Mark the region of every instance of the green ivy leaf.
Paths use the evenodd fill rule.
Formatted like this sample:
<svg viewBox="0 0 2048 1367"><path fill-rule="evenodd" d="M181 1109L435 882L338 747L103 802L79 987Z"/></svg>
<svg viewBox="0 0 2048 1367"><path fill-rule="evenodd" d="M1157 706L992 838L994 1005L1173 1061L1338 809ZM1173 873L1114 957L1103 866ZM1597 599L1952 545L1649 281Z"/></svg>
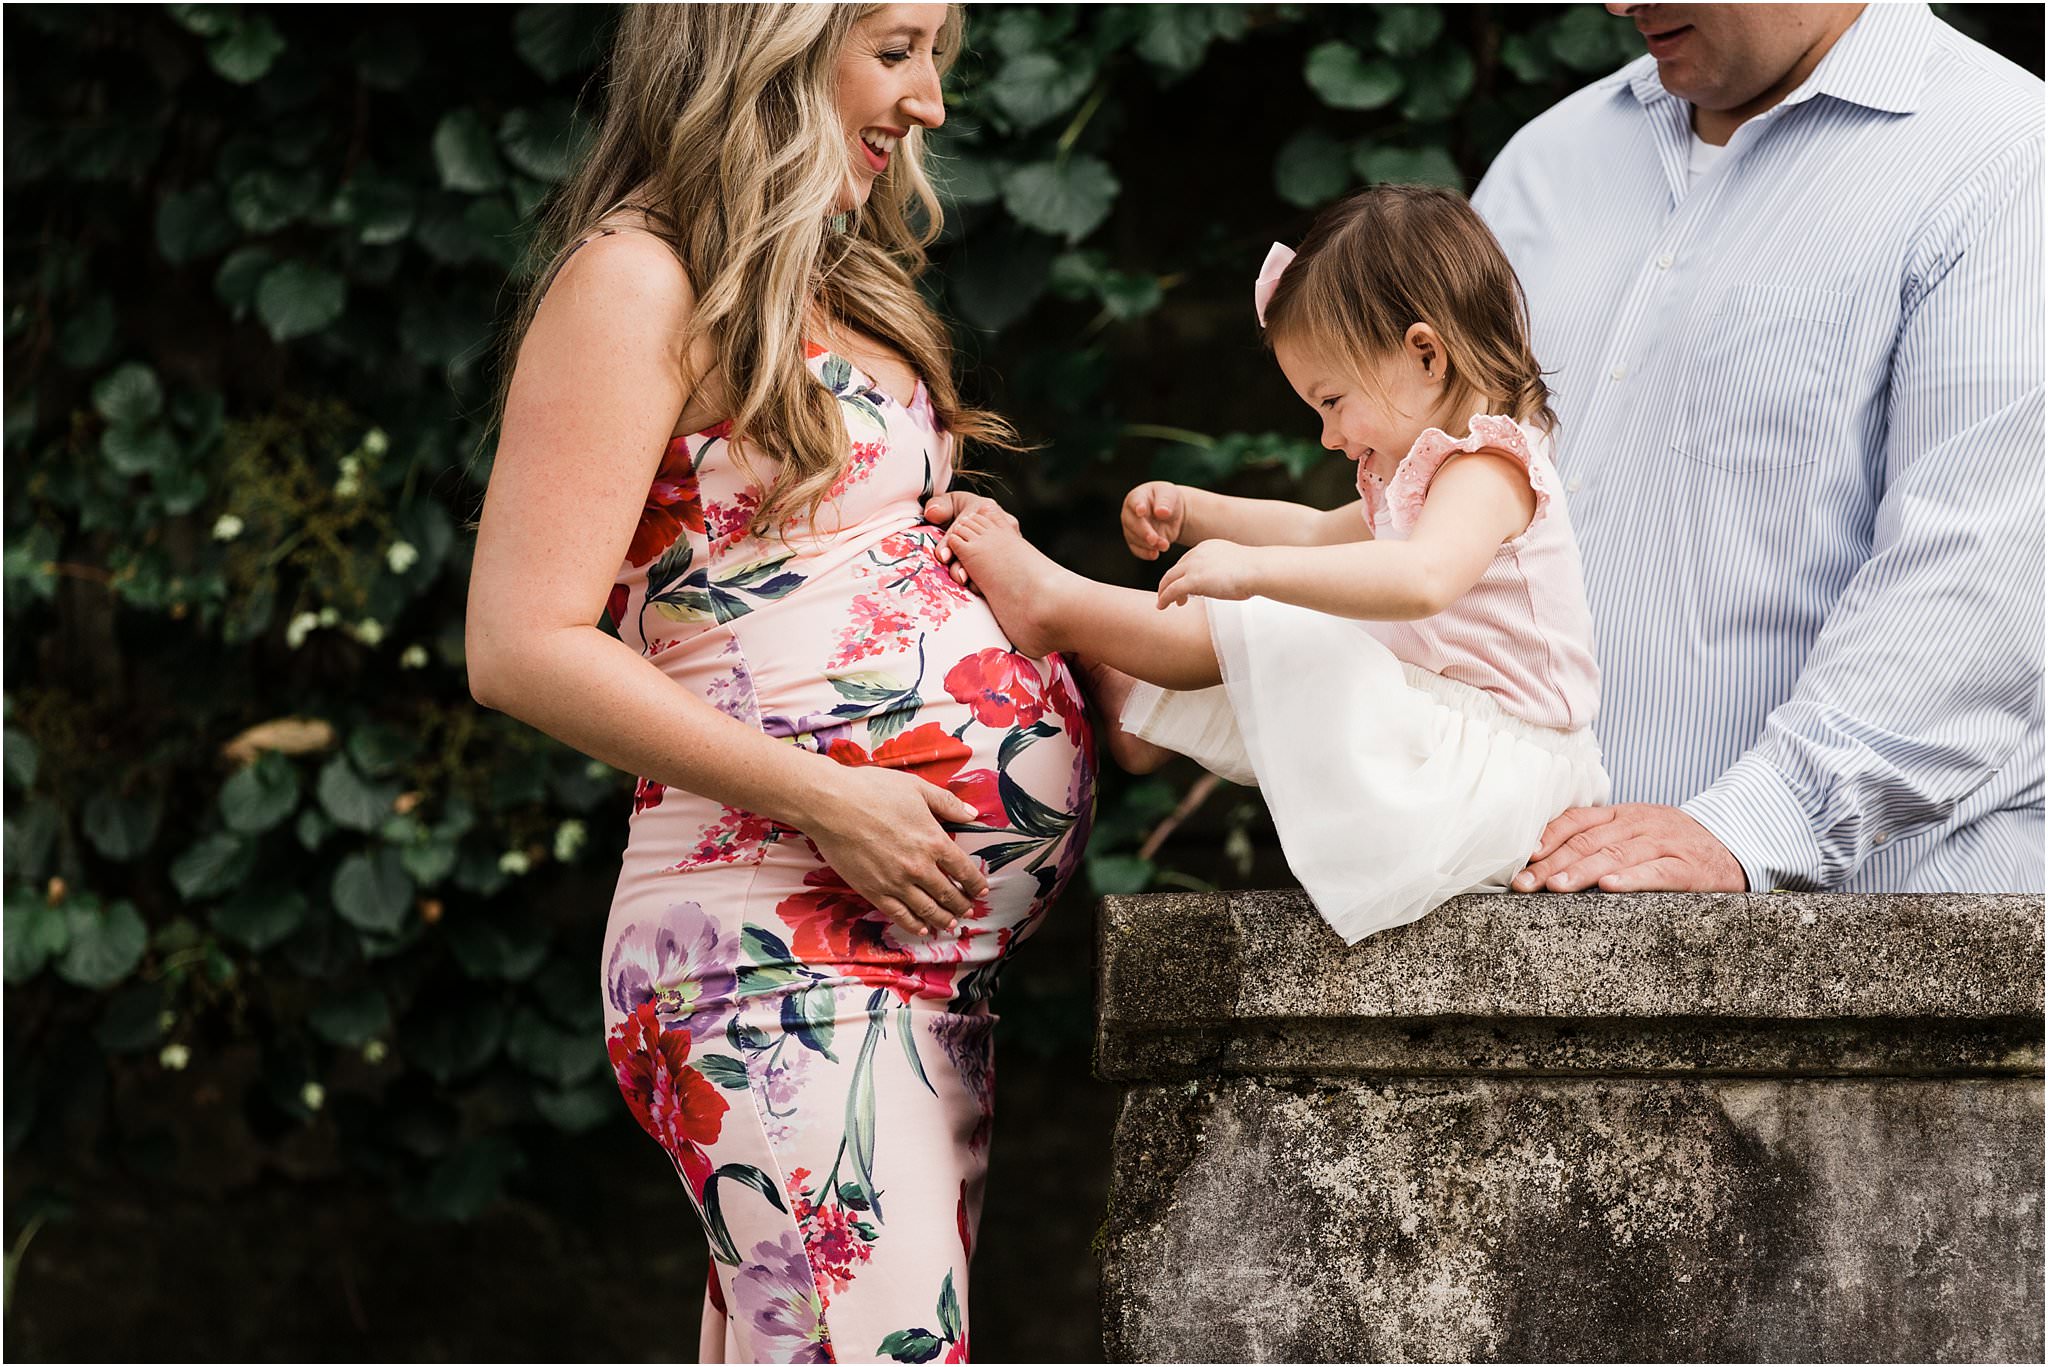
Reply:
<svg viewBox="0 0 2048 1367"><path fill-rule="evenodd" d="M602 1037L559 1029L531 1008L522 1007L514 1014L506 1038L506 1051L514 1062L539 1078L558 1087L572 1086L591 1076L608 1061Z"/></svg>
<svg viewBox="0 0 2048 1367"><path fill-rule="evenodd" d="M124 477L157 473L174 464L179 454L175 439L161 423L152 422L141 426L114 425L102 434L99 446L102 457L114 472Z"/></svg>
<svg viewBox="0 0 2048 1367"><path fill-rule="evenodd" d="M1151 861L1132 856L1106 855L1087 858L1085 862L1091 888L1099 896L1137 894L1150 885L1155 869Z"/></svg>
<svg viewBox="0 0 2048 1367"><path fill-rule="evenodd" d="M401 1028L400 1041L408 1056L436 1081L444 1085L482 1069L498 1053L505 1032L503 1013L475 1010L462 1002L434 1006L409 1018Z"/></svg>
<svg viewBox="0 0 2048 1367"><path fill-rule="evenodd" d="M1282 199L1298 208L1310 209L1335 199L1348 188L1351 178L1347 146L1320 128L1307 128L1297 132L1281 148L1275 161L1274 187Z"/></svg>
<svg viewBox="0 0 2048 1367"><path fill-rule="evenodd" d="M175 21L188 32L202 37L213 38L227 33L235 26L237 7L229 4L177 3L164 7Z"/></svg>
<svg viewBox="0 0 2048 1367"><path fill-rule="evenodd" d="M92 400L95 410L109 423L122 426L140 426L156 418L162 410L163 394L154 372L148 365L129 362L100 379L93 388Z"/></svg>
<svg viewBox="0 0 2048 1367"><path fill-rule="evenodd" d="M141 854L153 843L163 812L163 795L160 790L134 795L126 795L100 787L84 803L81 813L81 826L86 836L100 853L112 860L124 862Z"/></svg>
<svg viewBox="0 0 2048 1367"><path fill-rule="evenodd" d="M549 100L533 107L510 110L499 123L498 137L508 160L521 171L544 182L555 183L563 180L581 159L588 131L576 118L573 105L565 100Z"/></svg>
<svg viewBox="0 0 2048 1367"><path fill-rule="evenodd" d="M618 1103L619 1095L615 1081L606 1076L590 1085L559 1091L537 1085L532 1094L536 1110L555 1127L569 1133L580 1134L596 1129L621 1112Z"/></svg>
<svg viewBox="0 0 2048 1367"><path fill-rule="evenodd" d="M224 821L230 829L247 834L257 834L270 830L288 819L297 808L301 793L301 782L295 765L283 755L273 751L264 751L258 758L235 773L221 788L219 804Z"/></svg>
<svg viewBox="0 0 2048 1367"><path fill-rule="evenodd" d="M301 891L251 887L242 890L211 912L210 921L222 935L253 952L263 952L287 940L306 923L310 909L308 899Z"/></svg>
<svg viewBox="0 0 2048 1367"><path fill-rule="evenodd" d="M1391 63L1378 59L1366 59L1348 43L1333 39L1316 47L1307 56L1304 71L1306 81L1324 103L1335 108L1354 110L1371 110L1385 107L1399 95L1402 87L1402 75Z"/></svg>
<svg viewBox="0 0 2048 1367"><path fill-rule="evenodd" d="M1634 55L1620 45L1636 33L1627 20L1615 17L1596 7L1575 6L1567 9L1550 35L1549 46L1551 53L1573 70L1582 73L1604 72L1624 63Z"/></svg>
<svg viewBox="0 0 2048 1367"><path fill-rule="evenodd" d="M346 305L347 291L345 280L337 273L299 261L287 261L266 272L257 287L256 310L275 341L283 342L320 331L340 317Z"/></svg>
<svg viewBox="0 0 2048 1367"><path fill-rule="evenodd" d="M590 64L596 58L603 29L603 15L593 13L598 7L575 4L534 4L522 6L514 20L514 46L524 61L551 84Z"/></svg>
<svg viewBox="0 0 2048 1367"><path fill-rule="evenodd" d="M38 766L39 749L32 737L10 726L4 730L4 743L0 743L0 758L4 758L5 775L8 786L24 790L33 786Z"/></svg>
<svg viewBox="0 0 2048 1367"><path fill-rule="evenodd" d="M171 866L171 878L182 899L189 902L221 895L239 886L254 862L255 845L234 832L217 832L202 839L183 853Z"/></svg>
<svg viewBox="0 0 2048 1367"><path fill-rule="evenodd" d="M1417 81L1411 83L1409 94L1402 104L1402 115L1413 122L1433 122L1448 119L1457 112L1473 88L1476 70L1472 57L1463 48L1452 48L1441 53Z"/></svg>
<svg viewBox="0 0 2048 1367"><path fill-rule="evenodd" d="M354 853L343 860L332 880L331 893L336 910L345 920L361 929L386 934L395 934L403 925L413 897L413 884L394 851L380 850Z"/></svg>
<svg viewBox="0 0 2048 1367"><path fill-rule="evenodd" d="M196 469L179 468L158 472L154 481L154 491L164 513L169 516L182 516L193 511L205 500L209 487L205 476Z"/></svg>
<svg viewBox="0 0 2048 1367"><path fill-rule="evenodd" d="M165 1006L165 983L144 981L131 984L112 995L92 1033L95 1042L112 1054L135 1054L155 1047L162 1041L163 1031L161 1019Z"/></svg>
<svg viewBox="0 0 2048 1367"><path fill-rule="evenodd" d="M388 1001L383 992L374 987L364 987L326 998L314 1005L307 1015L307 1024L313 1033L329 1043L342 1047L356 1048L391 1028L392 1018Z"/></svg>
<svg viewBox="0 0 2048 1367"><path fill-rule="evenodd" d="M1004 203L1014 218L1026 226L1075 243L1095 230L1107 217L1120 188L1118 180L1107 164L1091 156L1075 156L1063 162L1039 162L1021 167L1005 178Z"/></svg>
<svg viewBox="0 0 2048 1367"><path fill-rule="evenodd" d="M1032 129L1074 108L1093 84L1096 73L1090 63L1057 58L1043 53L1030 53L1007 60L994 78L983 87L988 99L1020 129Z"/></svg>
<svg viewBox="0 0 2048 1367"><path fill-rule="evenodd" d="M63 362L72 369L87 370L100 365L111 351L116 331L116 314L111 298L103 294L98 294L78 308L64 323L58 335L58 351Z"/></svg>
<svg viewBox="0 0 2048 1367"><path fill-rule="evenodd" d="M1177 80L1199 68L1214 37L1240 37L1246 27L1243 6L1231 4L1143 5L1142 9L1145 28L1135 47L1139 55Z"/></svg>
<svg viewBox="0 0 2048 1367"><path fill-rule="evenodd" d="M363 832L375 831L388 815L400 788L395 784L374 784L361 778L344 755L334 755L323 767L316 781L316 791L322 810L341 828Z"/></svg>
<svg viewBox="0 0 2048 1367"><path fill-rule="evenodd" d="M442 186L452 190L479 193L497 189L504 183L504 169L498 157L491 132L480 113L473 109L466 108L450 112L442 118L433 136L432 147Z"/></svg>
<svg viewBox="0 0 2048 1367"><path fill-rule="evenodd" d="M335 217L355 230L356 239L366 245L379 246L402 241L411 231L417 217L417 200L412 188L403 182L371 174L358 174L337 192L332 208Z"/></svg>
<svg viewBox="0 0 2048 1367"><path fill-rule="evenodd" d="M63 953L68 943L70 926L62 908L50 906L44 898L32 888L18 885L7 891L4 910L4 926L0 926L0 951L4 951L4 980L10 985L26 982L37 974L51 958Z"/></svg>
<svg viewBox="0 0 2048 1367"><path fill-rule="evenodd" d="M245 85L255 82L267 73L286 46L285 40L268 18L260 15L238 15L232 28L208 42L209 61L217 73L233 83Z"/></svg>
<svg viewBox="0 0 2048 1367"><path fill-rule="evenodd" d="M1428 183L1462 190L1464 183L1460 171L1448 153L1440 147L1413 149L1376 146L1368 142L1361 142L1353 150L1353 167L1368 183Z"/></svg>
<svg viewBox="0 0 2048 1367"><path fill-rule="evenodd" d="M320 178L317 170L289 172L267 167L257 167L235 176L226 192L228 209L235 222L246 232L254 234L270 233L301 220L314 209L320 198Z"/></svg>
<svg viewBox="0 0 2048 1367"><path fill-rule="evenodd" d="M159 251L168 262L183 263L224 249L234 241L235 226L228 216L226 202L218 189L210 184L169 192L159 203L155 223L155 236Z"/></svg>
<svg viewBox="0 0 2048 1367"><path fill-rule="evenodd" d="M1380 5L1375 11L1378 22L1375 34L1375 45L1388 56L1398 58L1415 56L1428 48L1443 30L1444 20L1440 6L1419 4Z"/></svg>
<svg viewBox="0 0 2048 1367"><path fill-rule="evenodd" d="M419 1207L430 1216L461 1222L471 1220L498 1198L505 1178L526 1165L523 1156L507 1136L491 1133L468 1143L438 1163L429 1173L419 1198Z"/></svg>
<svg viewBox="0 0 2048 1367"><path fill-rule="evenodd" d="M97 990L112 986L127 977L141 961L148 941L147 928L131 902L121 900L102 911L76 899L67 904L68 943L55 969L59 977L76 986Z"/></svg>
<svg viewBox="0 0 2048 1367"><path fill-rule="evenodd" d="M239 248L227 255L216 273L214 282L216 295L229 306L231 317L238 320L245 316L254 303L259 283L271 267L274 257L265 247L251 245Z"/></svg>

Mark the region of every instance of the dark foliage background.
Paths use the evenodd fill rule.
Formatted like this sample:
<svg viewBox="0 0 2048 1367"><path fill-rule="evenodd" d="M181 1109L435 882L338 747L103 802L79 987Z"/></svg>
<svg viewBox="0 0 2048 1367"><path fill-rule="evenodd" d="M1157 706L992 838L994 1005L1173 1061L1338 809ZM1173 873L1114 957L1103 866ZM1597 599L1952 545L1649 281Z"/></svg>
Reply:
<svg viewBox="0 0 2048 1367"><path fill-rule="evenodd" d="M535 211L575 157L612 7L10 6L5 11L5 1109L8 1326L14 1357L679 1359L693 1352L702 1242L665 1159L632 1125L604 1065L595 962L632 780L470 702L461 658L470 517L482 494L492 354ZM987 468L1031 530L1068 562L1136 584L1156 573L1117 550L1114 503L1148 475L1326 502L1345 491L1256 342L1245 298L1267 240L1297 236L1312 208L1366 178L1472 183L1520 122L1641 51L1630 26L1587 6L976 5L938 150L951 215L931 286L958 329L969 386L1046 446ZM1146 782L1108 782L1087 877L1019 961L1003 1004L1003 1121L975 1287L975 1350L985 1358L1083 1359L1095 1354L1090 1238L1101 1218L1113 1095L1088 1077L1091 894L1284 880L1257 800L1223 788L1146 846L1200 777L1185 767ZM2043 17L2031 6L1941 6L1949 20L2040 72Z"/></svg>

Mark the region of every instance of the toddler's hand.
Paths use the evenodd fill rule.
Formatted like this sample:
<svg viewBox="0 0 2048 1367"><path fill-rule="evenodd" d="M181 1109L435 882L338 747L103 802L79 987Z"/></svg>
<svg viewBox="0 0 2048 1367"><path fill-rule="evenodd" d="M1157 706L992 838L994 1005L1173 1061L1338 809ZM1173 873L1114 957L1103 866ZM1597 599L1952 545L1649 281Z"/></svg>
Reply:
<svg viewBox="0 0 2048 1367"><path fill-rule="evenodd" d="M1212 539L1201 542L1180 559L1163 577L1158 592L1158 607L1164 609L1196 597L1224 600L1242 600L1256 595L1255 549L1225 540Z"/></svg>
<svg viewBox="0 0 2048 1367"><path fill-rule="evenodd" d="M1153 560L1174 544L1182 531L1185 515L1185 498L1179 486L1166 481L1152 481L1137 487L1127 495L1122 507L1121 522L1127 545L1134 555L1144 560Z"/></svg>

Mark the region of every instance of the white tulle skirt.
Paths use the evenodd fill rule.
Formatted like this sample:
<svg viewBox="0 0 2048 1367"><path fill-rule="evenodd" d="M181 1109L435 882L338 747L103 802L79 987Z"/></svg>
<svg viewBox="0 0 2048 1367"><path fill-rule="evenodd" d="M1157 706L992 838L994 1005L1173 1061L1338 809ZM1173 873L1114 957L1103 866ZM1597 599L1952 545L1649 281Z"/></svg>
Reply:
<svg viewBox="0 0 2048 1367"><path fill-rule="evenodd" d="M1123 709L1122 726L1143 739L1188 755L1228 780L1259 786L1271 812L1288 865L1323 916L1347 943L1417 919L1453 896L1480 889L1502 889L1527 861L1548 821L1570 807L1605 804L1611 787L1591 731L1540 727L1507 713L1486 693L1400 660L1357 622L1265 599L1205 603L1225 684L1196 692L1171 692L1140 683Z"/></svg>

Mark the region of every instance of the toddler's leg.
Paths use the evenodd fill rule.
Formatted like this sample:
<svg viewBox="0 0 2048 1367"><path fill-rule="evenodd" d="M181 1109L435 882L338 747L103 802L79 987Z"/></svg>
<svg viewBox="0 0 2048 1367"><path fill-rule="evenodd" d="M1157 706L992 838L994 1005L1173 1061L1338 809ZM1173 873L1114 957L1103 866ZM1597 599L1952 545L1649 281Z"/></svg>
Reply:
<svg viewBox="0 0 2048 1367"><path fill-rule="evenodd" d="M1189 690L1217 685L1221 679L1204 608L1200 601L1161 611L1154 593L1094 583L1058 565L1021 537L1002 516L982 505L953 520L946 538L1019 652L1037 658L1059 651L1074 652L1166 689Z"/></svg>
<svg viewBox="0 0 2048 1367"><path fill-rule="evenodd" d="M1175 752L1150 742L1124 729L1120 720L1125 704L1138 681L1126 674L1098 661L1077 655L1074 660L1094 703L1095 714L1101 725L1105 744L1112 757L1122 769L1135 775L1155 772L1175 757Z"/></svg>

